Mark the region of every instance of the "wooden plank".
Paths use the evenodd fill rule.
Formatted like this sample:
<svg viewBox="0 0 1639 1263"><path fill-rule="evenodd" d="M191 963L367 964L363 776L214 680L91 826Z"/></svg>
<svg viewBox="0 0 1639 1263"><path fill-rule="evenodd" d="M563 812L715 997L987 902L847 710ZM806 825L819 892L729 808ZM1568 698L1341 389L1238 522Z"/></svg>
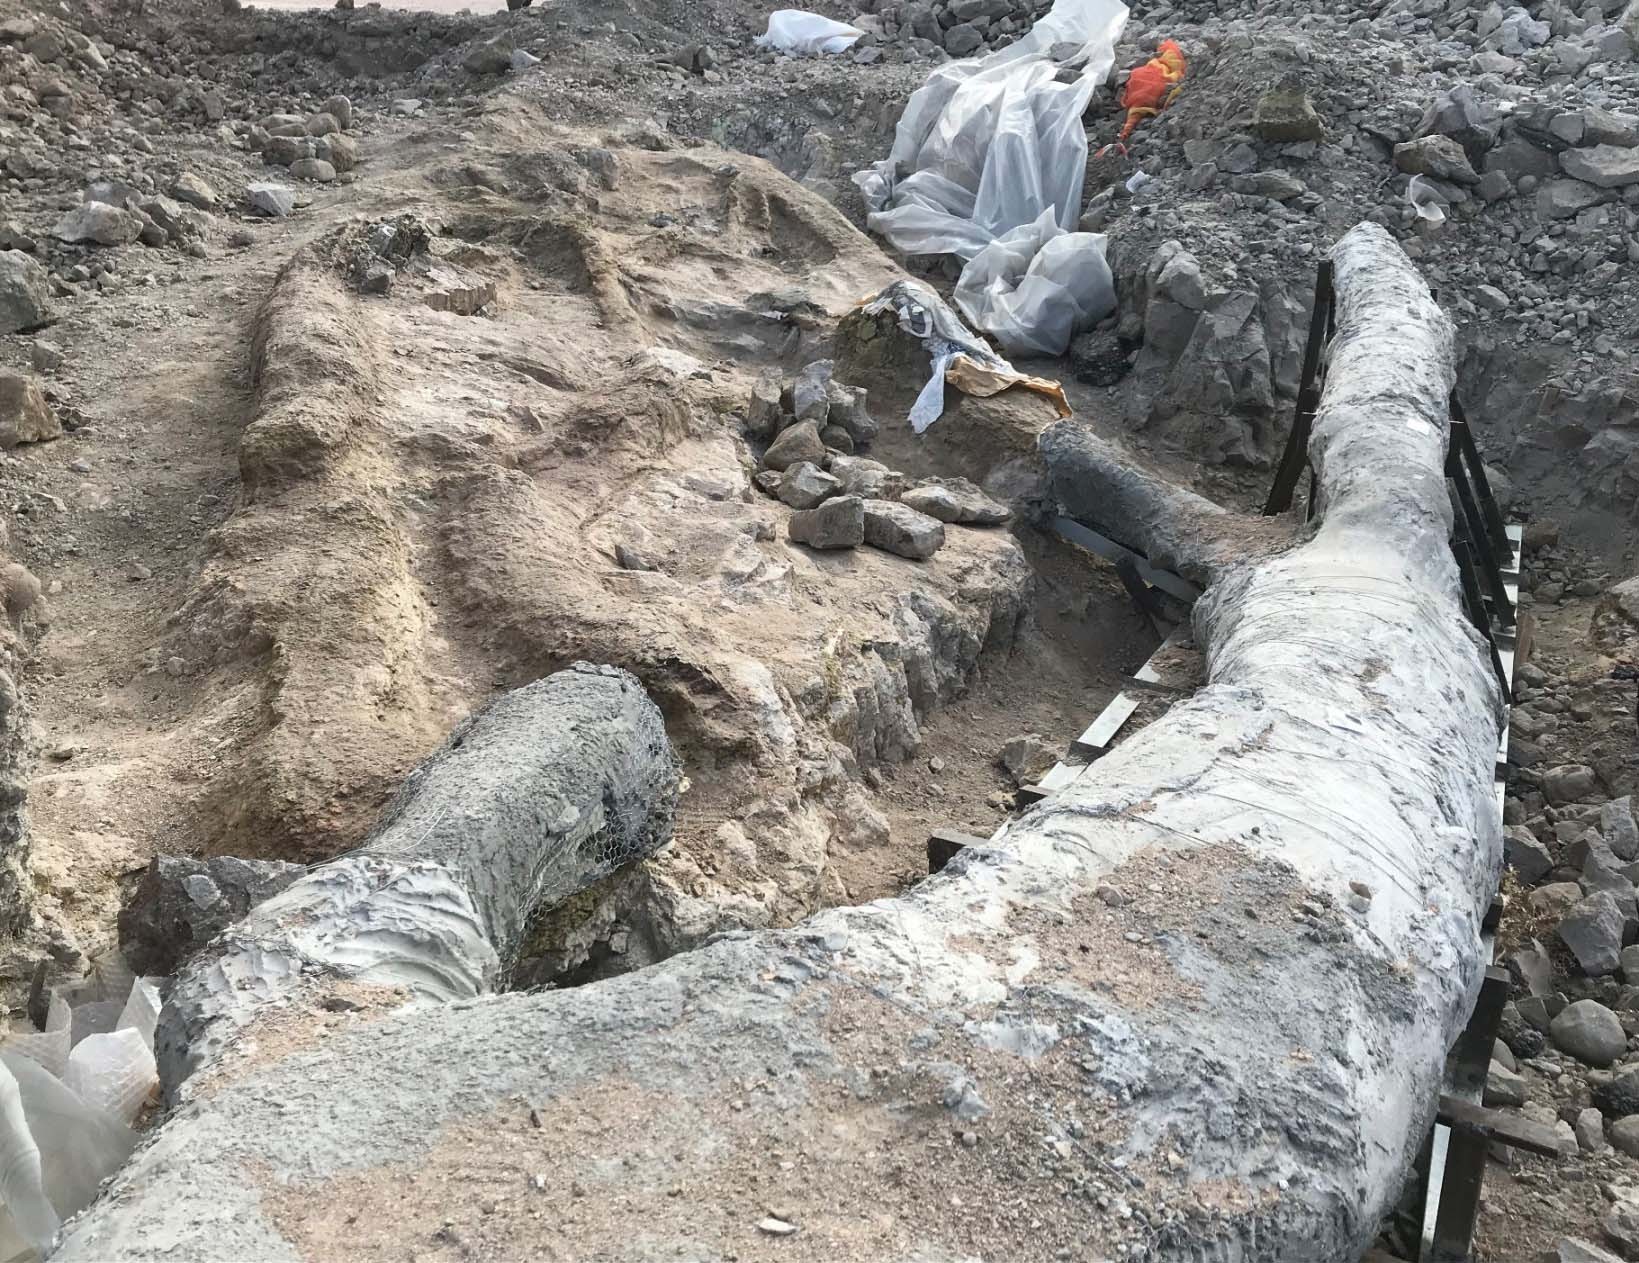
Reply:
<svg viewBox="0 0 1639 1263"><path fill-rule="evenodd" d="M1071 745L1072 752L1086 756L1090 762L1105 754L1122 727L1138 708L1141 699L1135 694L1123 691L1110 701L1096 719Z"/></svg>
<svg viewBox="0 0 1639 1263"><path fill-rule="evenodd" d="M985 840L957 830L946 828L932 830L926 846L929 873L934 874L942 870L956 854L970 846L985 846Z"/></svg>
<svg viewBox="0 0 1639 1263"><path fill-rule="evenodd" d="M1060 761L1036 783L1040 788L1052 792L1062 789L1088 768L1088 764Z"/></svg>
<svg viewBox="0 0 1639 1263"><path fill-rule="evenodd" d="M1506 1146L1548 1157L1560 1157L1558 1138L1553 1128L1520 1116L1484 1107L1448 1094L1441 1096L1437 1121L1455 1130L1472 1134L1487 1142L1495 1141Z"/></svg>
<svg viewBox="0 0 1639 1263"><path fill-rule="evenodd" d="M1201 588L1171 572L1154 567L1143 556L1076 520L1065 516L1057 516L1051 526L1063 538L1109 560L1131 559L1139 576L1146 582L1186 602L1192 602L1200 596Z"/></svg>

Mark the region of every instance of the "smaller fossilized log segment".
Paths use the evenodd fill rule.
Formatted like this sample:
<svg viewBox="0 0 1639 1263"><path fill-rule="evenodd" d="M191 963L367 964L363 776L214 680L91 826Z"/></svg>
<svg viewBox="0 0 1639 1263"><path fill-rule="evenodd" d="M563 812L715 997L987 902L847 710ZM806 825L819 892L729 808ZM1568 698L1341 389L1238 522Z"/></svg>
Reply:
<svg viewBox="0 0 1639 1263"><path fill-rule="evenodd" d="M1208 557L1213 581L1194 612L1209 681L1070 785L902 897L821 914L793 931L734 934L643 971L580 988L362 1015L303 1042L288 1033L327 1015L286 1013L280 1041L223 1065L69 1232L62 1260L333 1258L341 1243L398 1255L453 1240L477 1257L623 1259L780 1257L792 1260L1114 1259L1355 1263L1434 1117L1442 1063L1480 975L1480 926L1500 857L1491 786L1501 697L1459 603L1443 469L1453 332L1389 234L1362 224L1335 247L1339 336L1312 442L1321 506L1308 542L1239 566Z"/></svg>
<svg viewBox="0 0 1639 1263"><path fill-rule="evenodd" d="M613 668L580 664L502 696L459 726L443 746L413 771L364 846L316 869L258 907L183 967L162 1012L157 1041L162 1079L170 1093L270 1004L336 977L409 989L439 1000L465 999L493 989L508 966L528 917L659 848L670 838L680 773L659 712L633 675Z"/></svg>

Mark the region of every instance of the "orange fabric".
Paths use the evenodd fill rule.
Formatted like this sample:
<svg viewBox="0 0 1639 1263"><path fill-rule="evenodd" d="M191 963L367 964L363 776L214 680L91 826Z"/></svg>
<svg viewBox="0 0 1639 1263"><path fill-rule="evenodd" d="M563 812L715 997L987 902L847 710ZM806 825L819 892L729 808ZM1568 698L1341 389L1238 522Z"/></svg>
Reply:
<svg viewBox="0 0 1639 1263"><path fill-rule="evenodd" d="M1168 39L1161 42L1156 56L1131 72L1120 101L1127 111L1127 117L1119 139L1124 142L1142 119L1156 115L1167 106L1180 88L1187 71L1187 63L1182 50L1175 41Z"/></svg>

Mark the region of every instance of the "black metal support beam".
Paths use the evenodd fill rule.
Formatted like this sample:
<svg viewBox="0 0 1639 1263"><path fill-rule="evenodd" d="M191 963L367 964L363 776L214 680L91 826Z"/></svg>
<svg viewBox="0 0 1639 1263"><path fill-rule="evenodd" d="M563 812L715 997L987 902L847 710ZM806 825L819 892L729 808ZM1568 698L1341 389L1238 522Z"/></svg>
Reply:
<svg viewBox="0 0 1639 1263"><path fill-rule="evenodd" d="M1324 349L1332 334L1334 317L1334 296L1331 260L1322 260L1317 268L1315 291L1293 423L1272 488L1263 510L1264 516L1273 516L1290 510L1298 480L1308 462L1308 444L1322 389L1321 373ZM1309 516L1313 517L1313 486L1312 482Z"/></svg>

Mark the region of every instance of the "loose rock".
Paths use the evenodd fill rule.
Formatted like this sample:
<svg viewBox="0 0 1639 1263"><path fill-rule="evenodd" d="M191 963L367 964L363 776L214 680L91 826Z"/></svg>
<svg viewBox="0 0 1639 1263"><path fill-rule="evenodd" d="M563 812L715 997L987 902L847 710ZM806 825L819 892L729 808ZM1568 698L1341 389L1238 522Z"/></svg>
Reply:
<svg viewBox="0 0 1639 1263"><path fill-rule="evenodd" d="M864 540L865 502L854 496L842 496L831 499L812 509L794 512L788 520L787 533L790 540L817 549L844 549L858 547Z"/></svg>
<svg viewBox="0 0 1639 1263"><path fill-rule="evenodd" d="M864 539L866 543L888 552L914 560L924 560L932 556L945 543L945 530L941 522L905 504L886 500L869 500L864 502Z"/></svg>

